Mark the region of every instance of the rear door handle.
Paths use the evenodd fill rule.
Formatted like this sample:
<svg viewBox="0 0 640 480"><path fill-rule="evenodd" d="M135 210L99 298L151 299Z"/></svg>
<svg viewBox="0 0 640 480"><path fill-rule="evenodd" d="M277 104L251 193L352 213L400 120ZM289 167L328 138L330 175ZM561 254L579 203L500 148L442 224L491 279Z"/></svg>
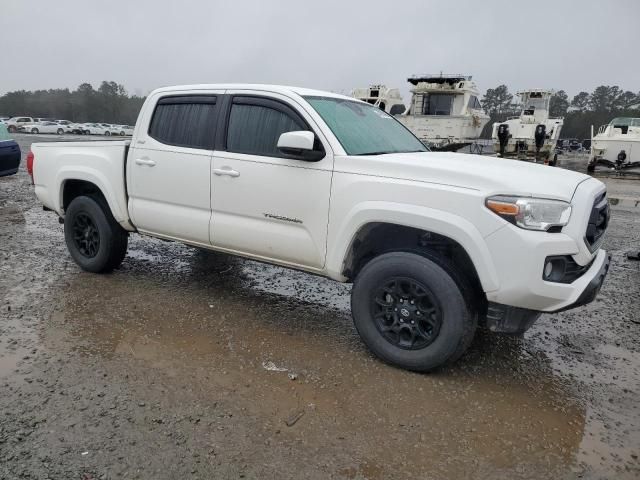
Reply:
<svg viewBox="0 0 640 480"><path fill-rule="evenodd" d="M135 159L135 163L139 165L147 166L152 167L156 165L156 162L152 160L148 159L138 158L139 159Z"/></svg>
<svg viewBox="0 0 640 480"><path fill-rule="evenodd" d="M239 177L241 173L229 167L224 167L217 169L213 169L213 173L218 176L220 176L224 175L232 177Z"/></svg>

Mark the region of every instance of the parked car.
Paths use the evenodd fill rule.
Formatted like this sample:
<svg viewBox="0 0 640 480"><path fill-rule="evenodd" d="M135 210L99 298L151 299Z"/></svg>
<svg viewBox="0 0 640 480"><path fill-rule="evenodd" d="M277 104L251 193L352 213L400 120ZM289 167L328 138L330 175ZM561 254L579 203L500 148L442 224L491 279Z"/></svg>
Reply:
<svg viewBox="0 0 640 480"><path fill-rule="evenodd" d="M353 282L351 306L356 329L370 349L384 361L412 370L427 371L457 360L469 346L480 319L494 332L522 333L544 312L553 313L593 302L607 273L611 257L601 248L609 217L605 184L584 174L525 162L510 162L487 156L431 152L392 116L367 103L337 94L291 87L242 85L159 88L145 99L132 141L51 143L34 143L26 161L39 200L63 219L66 245L77 265L91 273L114 270L125 258L129 235L134 232L242 256L322 275L341 282Z"/></svg>
<svg viewBox="0 0 640 480"><path fill-rule="evenodd" d="M113 130L112 131L113 135L128 136L132 136L133 134L133 128L132 126L124 125L112 125Z"/></svg>
<svg viewBox="0 0 640 480"><path fill-rule="evenodd" d="M75 123L70 123L63 125L63 126L65 133L67 133L79 135L85 134L85 129L83 124Z"/></svg>
<svg viewBox="0 0 640 480"><path fill-rule="evenodd" d="M126 136L132 136L134 132L134 127L129 125L126 125L122 127L124 129L121 131L121 135Z"/></svg>
<svg viewBox="0 0 640 480"><path fill-rule="evenodd" d="M15 174L18 170L21 157L21 153L19 145L9 135L7 128L4 124L0 124L0 177Z"/></svg>
<svg viewBox="0 0 640 480"><path fill-rule="evenodd" d="M27 133L37 134L46 133L52 133L61 134L65 133L64 127L56 122L50 121L45 121L23 126L19 128L19 131L23 131Z"/></svg>
<svg viewBox="0 0 640 480"><path fill-rule="evenodd" d="M110 135L110 132L104 125L95 123L85 123L83 125L85 134L96 135Z"/></svg>
<svg viewBox="0 0 640 480"><path fill-rule="evenodd" d="M16 133L20 127L23 127L35 123L35 120L31 117L13 117L6 121L6 125L9 133Z"/></svg>

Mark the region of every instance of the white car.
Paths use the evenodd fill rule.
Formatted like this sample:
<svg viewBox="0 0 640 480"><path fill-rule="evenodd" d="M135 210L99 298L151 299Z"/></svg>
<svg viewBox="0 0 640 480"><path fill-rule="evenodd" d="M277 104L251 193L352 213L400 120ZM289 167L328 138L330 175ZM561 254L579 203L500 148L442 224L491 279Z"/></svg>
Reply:
<svg viewBox="0 0 640 480"><path fill-rule="evenodd" d="M36 122L32 117L20 116L17 117L13 117L9 119L5 122L9 133L15 133L19 131L21 127L25 127Z"/></svg>
<svg viewBox="0 0 640 480"><path fill-rule="evenodd" d="M76 123L70 123L63 125L65 132L65 133L83 135L81 134L85 134L85 129L84 124Z"/></svg>
<svg viewBox="0 0 640 480"><path fill-rule="evenodd" d="M85 123L83 125L85 133L92 135L108 135L106 136L112 135L110 131L107 127L102 124L92 123Z"/></svg>
<svg viewBox="0 0 640 480"><path fill-rule="evenodd" d="M430 151L395 118L376 107L342 95L293 87L230 84L171 87L155 90L144 101L132 140L108 142L34 143L26 161L39 200L64 220L65 239L71 256L82 269L92 272L113 271L125 258L129 235L134 232L302 270L352 284L351 303L355 325L365 344L384 361L412 370L427 371L457 360L469 346L479 320L496 332L522 333L541 315L577 307L595 300L609 268L610 257L601 247L610 217L604 183L581 173L483 156Z"/></svg>
<svg viewBox="0 0 640 480"><path fill-rule="evenodd" d="M112 134L116 135L125 136L132 136L133 134L134 127L133 126L123 125L112 125L113 130Z"/></svg>
<svg viewBox="0 0 640 480"><path fill-rule="evenodd" d="M20 131L27 133L37 134L48 133L62 134L65 133L64 126L57 123L53 121L47 121L43 122L40 122L20 127Z"/></svg>

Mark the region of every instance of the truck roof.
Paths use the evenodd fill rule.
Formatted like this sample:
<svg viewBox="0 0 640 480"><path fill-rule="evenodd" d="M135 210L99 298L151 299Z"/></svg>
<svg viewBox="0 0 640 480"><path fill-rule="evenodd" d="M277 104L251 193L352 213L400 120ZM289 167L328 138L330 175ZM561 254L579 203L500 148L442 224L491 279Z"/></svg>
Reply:
<svg viewBox="0 0 640 480"><path fill-rule="evenodd" d="M227 84L206 84L182 85L163 87L154 90L152 93L160 93L176 91L183 91L187 90L192 91L217 89L218 90L249 90L264 91L289 95L293 93L302 96L319 96L341 98L352 101L356 100L351 97L330 92L299 87L263 84L253 84L229 83Z"/></svg>

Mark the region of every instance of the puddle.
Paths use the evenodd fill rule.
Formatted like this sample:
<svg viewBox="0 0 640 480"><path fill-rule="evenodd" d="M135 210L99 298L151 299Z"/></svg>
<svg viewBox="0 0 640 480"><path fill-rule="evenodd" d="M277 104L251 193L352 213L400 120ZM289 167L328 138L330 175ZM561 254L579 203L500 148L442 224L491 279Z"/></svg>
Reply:
<svg viewBox="0 0 640 480"><path fill-rule="evenodd" d="M524 472L556 472L576 463L585 428L585 409L573 399L569 388L551 373L550 361L522 354L522 343L507 341L478 347L458 366L436 375L419 375L392 368L371 357L358 338L347 311L336 307L349 299L344 291L320 289L316 303L301 299L299 290L314 290L316 277L293 275L279 283L272 281L278 274L230 257L195 253L185 258L189 268L169 274L159 265L150 270L130 269L108 276L81 274L71 277L52 322L67 332L62 339L54 332L48 339L49 348L68 348L116 365L133 364L177 379L189 375L198 386L197 402L225 391L232 392L239 408L261 421L279 424L301 409L306 413L296 423L297 432L319 449L351 456L356 462L341 472L349 478L387 478L392 471L401 476L430 472L444 472L442 478L462 478L477 472L486 476L519 468ZM428 452L447 452L434 459ZM490 362L492 349L501 353Z"/></svg>

